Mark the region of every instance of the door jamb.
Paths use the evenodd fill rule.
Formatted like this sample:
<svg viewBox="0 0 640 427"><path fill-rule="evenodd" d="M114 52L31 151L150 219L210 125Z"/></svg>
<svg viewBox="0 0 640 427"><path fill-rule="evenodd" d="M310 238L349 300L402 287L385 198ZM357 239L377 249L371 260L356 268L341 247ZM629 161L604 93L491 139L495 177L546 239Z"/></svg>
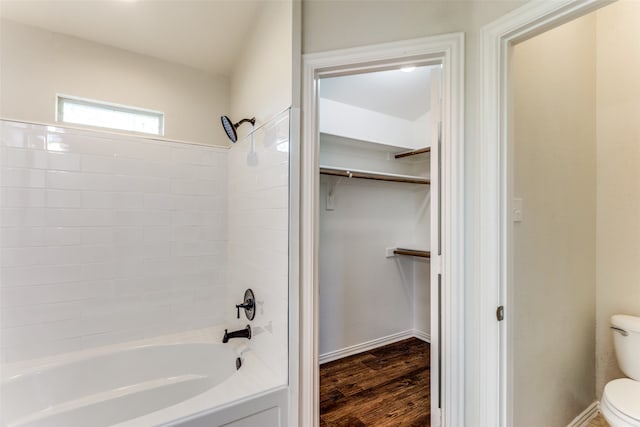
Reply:
<svg viewBox="0 0 640 427"><path fill-rule="evenodd" d="M476 167L479 175L476 190L479 212L475 226L475 276L479 279L470 296L478 303L471 323L477 326L476 333L480 334L478 357L471 361L470 373L476 376L473 381L478 384L478 401L473 404L479 413L471 415L478 420L478 425L506 427L513 425L512 356L513 331L508 322L512 296L508 286L511 282L511 222L512 180L511 161L512 151L509 146L509 114L510 102L508 89L509 63L512 45L542 33L607 5L616 0L557 0L550 2L530 2L482 28L480 53L481 61L479 85L481 91L480 102L480 144ZM497 322L492 314L500 304L505 307L505 322Z"/></svg>
<svg viewBox="0 0 640 427"><path fill-rule="evenodd" d="M441 208L442 226L442 254L439 260L432 260L432 267L437 264L442 274L441 338L442 400L441 425L454 427L464 425L464 339L464 182L464 33L453 33L443 35L376 45L303 55L303 101L300 181L300 317L299 426L317 427L319 422L318 307L318 207L319 197L318 142L317 80L321 74L351 73L369 68L379 68L387 63L396 65L421 61L441 62L443 66L442 145L442 204ZM432 324L432 337L438 336Z"/></svg>

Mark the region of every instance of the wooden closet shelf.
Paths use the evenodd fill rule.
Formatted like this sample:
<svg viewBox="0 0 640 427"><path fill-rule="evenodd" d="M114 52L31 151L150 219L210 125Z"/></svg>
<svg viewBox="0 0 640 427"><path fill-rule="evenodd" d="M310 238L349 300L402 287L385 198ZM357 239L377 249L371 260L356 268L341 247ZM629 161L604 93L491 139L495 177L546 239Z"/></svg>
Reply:
<svg viewBox="0 0 640 427"><path fill-rule="evenodd" d="M430 258L430 251L426 251L410 249L401 248L398 248L394 249L394 254L399 255L404 255L420 257L426 258Z"/></svg>
<svg viewBox="0 0 640 427"><path fill-rule="evenodd" d="M320 174L351 178L355 178L375 180L419 184L430 184L430 179L405 175L399 175L379 173L346 169L325 167L321 166L320 169Z"/></svg>
<svg viewBox="0 0 640 427"><path fill-rule="evenodd" d="M431 151L430 147L424 147L426 148L421 148L419 149L406 151L395 154L395 158L397 159L421 154L430 152Z"/></svg>

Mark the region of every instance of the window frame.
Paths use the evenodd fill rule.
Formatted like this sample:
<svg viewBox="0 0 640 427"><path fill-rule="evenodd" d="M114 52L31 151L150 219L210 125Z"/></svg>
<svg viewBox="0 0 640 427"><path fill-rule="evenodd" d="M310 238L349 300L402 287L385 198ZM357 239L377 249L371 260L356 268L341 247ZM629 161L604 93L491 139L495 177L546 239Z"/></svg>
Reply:
<svg viewBox="0 0 640 427"><path fill-rule="evenodd" d="M165 133L165 112L154 110L114 103L98 100L57 93L55 103L55 122L75 126L82 126L119 132L129 132L142 135L148 135L160 137L164 137ZM72 104L87 106L102 109L106 111L111 111L122 112L136 115L156 117L159 121L158 126L158 133L149 132L127 129L106 126L102 126L86 123L79 123L64 120L64 105L67 101Z"/></svg>

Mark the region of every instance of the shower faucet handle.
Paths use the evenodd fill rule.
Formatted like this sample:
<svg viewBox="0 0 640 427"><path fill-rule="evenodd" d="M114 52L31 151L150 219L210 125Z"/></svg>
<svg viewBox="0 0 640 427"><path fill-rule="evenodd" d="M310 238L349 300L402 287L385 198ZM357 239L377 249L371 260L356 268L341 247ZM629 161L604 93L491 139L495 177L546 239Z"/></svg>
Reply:
<svg viewBox="0 0 640 427"><path fill-rule="evenodd" d="M252 309L254 308L254 304L253 300L248 300L243 303L235 306L237 310L237 319L241 318L240 317L240 308L247 309Z"/></svg>
<svg viewBox="0 0 640 427"><path fill-rule="evenodd" d="M253 292L251 289L247 289L244 294L244 302L235 306L237 310L237 318L240 319L240 308L244 309L246 316L248 320L253 320L255 316L255 297Z"/></svg>

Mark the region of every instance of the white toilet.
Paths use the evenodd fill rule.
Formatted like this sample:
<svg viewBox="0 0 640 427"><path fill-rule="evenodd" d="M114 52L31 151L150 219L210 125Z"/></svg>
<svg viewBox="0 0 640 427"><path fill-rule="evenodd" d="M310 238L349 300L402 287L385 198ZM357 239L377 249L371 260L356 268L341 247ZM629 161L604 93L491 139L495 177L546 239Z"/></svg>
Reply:
<svg viewBox="0 0 640 427"><path fill-rule="evenodd" d="M628 378L616 379L606 384L600 406L601 411L604 417L612 427L640 427L640 317L624 315L614 315L611 319L611 327L614 337L614 347L619 367Z"/></svg>

